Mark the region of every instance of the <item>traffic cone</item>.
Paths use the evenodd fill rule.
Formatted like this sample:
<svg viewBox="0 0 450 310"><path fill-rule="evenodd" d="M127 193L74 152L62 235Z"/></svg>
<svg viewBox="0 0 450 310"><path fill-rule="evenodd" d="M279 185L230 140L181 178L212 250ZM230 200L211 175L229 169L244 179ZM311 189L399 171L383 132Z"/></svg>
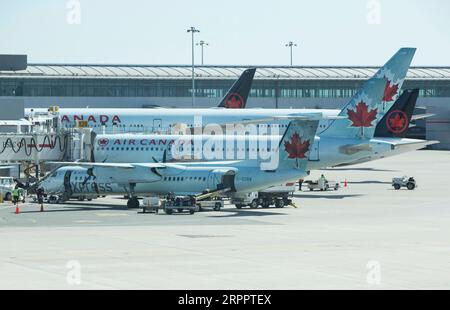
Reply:
<svg viewBox="0 0 450 310"><path fill-rule="evenodd" d="M20 209L19 204L16 204L15 214L20 214Z"/></svg>
<svg viewBox="0 0 450 310"><path fill-rule="evenodd" d="M348 187L348 183L347 179L345 179L344 186L346 189Z"/></svg>

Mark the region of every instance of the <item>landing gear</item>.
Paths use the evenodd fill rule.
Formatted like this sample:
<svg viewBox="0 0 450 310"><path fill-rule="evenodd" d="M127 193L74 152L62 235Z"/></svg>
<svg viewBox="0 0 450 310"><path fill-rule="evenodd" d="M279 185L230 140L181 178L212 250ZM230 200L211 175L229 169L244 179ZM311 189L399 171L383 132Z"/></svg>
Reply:
<svg viewBox="0 0 450 310"><path fill-rule="evenodd" d="M129 185L130 187L130 191L128 196L127 207L130 209L134 209L139 208L140 204L138 199L135 195L135 189L136 183L130 183Z"/></svg>
<svg viewBox="0 0 450 310"><path fill-rule="evenodd" d="M129 199L128 199L127 203L127 207L130 209L134 209L139 208L140 204L138 199L136 198L138 197L133 197Z"/></svg>

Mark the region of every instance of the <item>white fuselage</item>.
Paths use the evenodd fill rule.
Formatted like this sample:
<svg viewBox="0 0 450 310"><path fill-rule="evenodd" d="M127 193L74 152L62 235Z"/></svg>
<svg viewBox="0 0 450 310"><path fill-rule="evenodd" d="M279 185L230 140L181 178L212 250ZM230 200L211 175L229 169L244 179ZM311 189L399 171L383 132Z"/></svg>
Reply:
<svg viewBox="0 0 450 310"><path fill-rule="evenodd" d="M289 114L305 114L322 113L324 117L334 117L338 115L341 110L323 109L235 109L217 108L195 109L168 109L164 108L146 109L107 109L88 108L84 109L60 109L60 113L61 122L64 127L71 128L75 126L77 120L84 120L88 121L88 126L96 132L100 133L105 129L107 133L116 132L175 132L181 123L187 128L200 128L212 124L224 125L225 124L234 124L237 122L281 116L285 116ZM324 119L319 122L318 134L328 125L329 120ZM281 124L287 125L290 120L279 120L275 121L269 121L266 123ZM44 109L34 109L33 113L46 112ZM28 116L32 114L30 109L26 109L24 113Z"/></svg>

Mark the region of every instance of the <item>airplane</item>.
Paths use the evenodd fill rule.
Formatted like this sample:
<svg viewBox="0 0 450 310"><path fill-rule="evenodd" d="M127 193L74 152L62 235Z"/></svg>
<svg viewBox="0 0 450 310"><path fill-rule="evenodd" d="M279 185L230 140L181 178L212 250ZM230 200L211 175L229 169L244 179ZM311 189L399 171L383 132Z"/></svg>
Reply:
<svg viewBox="0 0 450 310"><path fill-rule="evenodd" d="M145 162L152 158L162 159L162 155L167 151L168 161L181 162L199 160L219 160L254 159L274 151L281 137L280 135L202 135L198 141L196 135L182 135L134 134L128 133L126 134L101 134L96 136L91 160L95 162L113 162L122 163L131 161L138 162ZM375 136L364 144L361 140L349 142L350 130L345 130L339 139L320 139L320 134L316 136L310 154L309 161L318 164L322 169L327 162L332 166L350 165L387 157L422 148L436 142L405 138L410 124L414 118L413 114L419 90L405 90L391 108L376 125ZM318 169L317 165L310 163L310 169ZM352 144L354 149L349 149ZM339 146L339 152L335 151Z"/></svg>
<svg viewBox="0 0 450 310"><path fill-rule="evenodd" d="M309 141L313 140L316 133L321 114L317 114L308 120L297 120L290 122L283 135L274 154L277 158L277 165L269 164L265 166L261 163L251 160L245 160L213 162L177 163L158 162L144 163L58 163L64 165L39 182L38 186L43 188L47 194L60 194L67 200L74 195L82 193L104 195L116 195L129 194L127 205L130 208L140 207L136 195L152 193L157 195L194 196L202 193L208 189L214 191L227 191L235 193L250 192L297 179L308 174L306 169L310 147ZM300 139L302 146L294 145L293 139ZM295 148L295 153L291 150Z"/></svg>
<svg viewBox="0 0 450 310"><path fill-rule="evenodd" d="M60 112L62 125L70 128L75 127L77 120L87 120L90 127L97 132L101 132L106 128L117 131L144 131L173 133L174 129L179 130L177 125L184 124L189 131L195 128L201 128L206 124L226 124L280 116L321 113L325 116L337 116L341 110L325 109L234 109L218 108L196 109L169 109L165 108L149 109L69 109L61 108ZM394 103L398 96L416 50L415 48L401 48L385 65L378 70L370 80L387 79L383 99L384 103L378 113L385 113ZM319 125L319 133L327 128L331 121L323 119ZM277 122L286 128L290 120L281 120ZM30 109L26 109L26 115L30 115ZM221 102L220 106L227 106ZM236 106L230 102L229 106ZM35 108L35 112L40 111ZM229 97L229 93L225 98Z"/></svg>
<svg viewBox="0 0 450 310"><path fill-rule="evenodd" d="M163 165L154 158L155 163L143 162L135 162L131 154L127 163L112 162L92 163L59 163L68 166L59 169L39 183L48 191L65 193L67 200L76 192L96 193L100 195L109 189L111 194L130 193L131 197L126 205L133 207L139 202L135 197L137 192L159 194L164 193L187 194L192 195L213 185L212 190L220 190L221 186L203 176L196 190L189 185L182 185L171 183L173 188L165 187L163 191L159 185L145 186L145 184L160 181L172 181L174 174L165 179L159 170L167 167L176 168L176 173L181 175L173 179L178 182L189 180L187 184L199 177L197 169L204 173L206 168L209 174L212 168L220 174L222 179L227 175L230 179L230 171L238 167L254 167L263 164L256 160L243 160L219 162L166 163L166 149L163 156ZM290 158L301 158L308 170L324 168L333 165L342 164L342 159L348 161L351 156L357 154L353 160L357 160L360 152L384 151L384 148L392 147L379 143L372 145L370 140L375 132L375 125L385 116L376 112L382 108L385 89L386 79L370 79L365 84L338 115L343 117L347 113L348 118L333 120L329 127L316 138L316 130L305 138L301 136L296 132L286 138L290 133L291 120L275 152L267 152L273 155L281 152L282 145ZM285 177L286 172L278 167L283 163L270 163L274 174L266 181L258 178L267 176L259 175L257 171L252 170L253 178L247 174L243 180L253 183L235 190L235 186L226 186L234 194L252 189L260 189L270 187L267 183L274 185L279 184L280 178ZM311 161L311 142L318 139L328 147L324 150L327 161ZM292 171L290 178L281 179L286 182L304 176L305 171ZM317 131L319 121L317 120L314 127ZM76 183L71 185L72 174ZM363 110L366 112L358 114L357 110ZM259 167L259 171L268 171ZM294 121L295 125L301 121ZM103 137L100 142L105 143Z"/></svg>

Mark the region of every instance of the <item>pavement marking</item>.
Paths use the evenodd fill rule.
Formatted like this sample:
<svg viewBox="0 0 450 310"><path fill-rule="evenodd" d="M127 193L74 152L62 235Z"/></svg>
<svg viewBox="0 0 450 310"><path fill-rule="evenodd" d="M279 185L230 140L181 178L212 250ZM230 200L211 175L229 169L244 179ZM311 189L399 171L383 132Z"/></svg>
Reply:
<svg viewBox="0 0 450 310"><path fill-rule="evenodd" d="M101 223L101 221L91 220L77 220L72 222L76 223Z"/></svg>
<svg viewBox="0 0 450 310"><path fill-rule="evenodd" d="M102 217L118 217L129 216L129 214L121 213L95 213L95 215Z"/></svg>

